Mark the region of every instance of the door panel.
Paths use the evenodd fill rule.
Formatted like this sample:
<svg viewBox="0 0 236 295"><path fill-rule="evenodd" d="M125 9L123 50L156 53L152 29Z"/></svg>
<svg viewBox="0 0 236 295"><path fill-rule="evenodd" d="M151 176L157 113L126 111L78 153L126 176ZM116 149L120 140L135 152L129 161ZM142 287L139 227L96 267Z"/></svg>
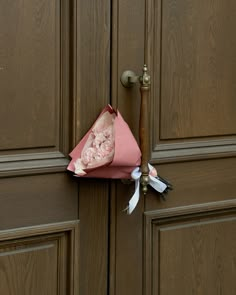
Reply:
<svg viewBox="0 0 236 295"><path fill-rule="evenodd" d="M145 245L151 247L146 247L146 263L147 267L146 272L146 294L161 294L193 294L234 294L236 286L234 278L236 273L235 254L236 241L235 237L236 215L230 209L231 202L226 202L220 206L230 210L226 211L217 210L219 203L212 207L202 206L198 208L201 214L191 214L197 211L197 206L182 211L180 216L176 216L177 210L169 211L160 211L153 214L146 213L146 238ZM154 269L150 272L151 266ZM150 291L153 285L153 292Z"/></svg>
<svg viewBox="0 0 236 295"><path fill-rule="evenodd" d="M55 222L63 220L63 213L56 213L52 211L57 194L61 202L68 205L67 200L73 203L68 206L76 208L78 203L77 198L77 190L75 182L69 180L69 177L63 174L53 172L64 172L68 161L68 152L71 139L69 130L73 128L69 116L69 107L72 102L68 85L71 78L69 74L69 65L71 56L69 52L71 38L69 20L72 19L69 4L65 1L23 1L15 0L10 4L5 1L1 1L0 6L1 21L0 32L0 44L1 52L0 56L1 74L0 80L1 96L0 118L1 122L0 133L1 140L0 149L1 202L4 208L8 209L8 222L15 226L22 226L35 224L34 213L40 205L40 199L49 211L44 213L49 216L43 221ZM76 210L66 209L67 220L72 220L78 218ZM58 215L56 218L50 219L49 215ZM0 216L5 216L4 211Z"/></svg>
<svg viewBox="0 0 236 295"><path fill-rule="evenodd" d="M1 130L1 141L0 148L1 150L46 148L54 150L58 144L60 91L60 25L61 21L60 16L60 1L17 1L13 1L13 3L8 3L1 1L0 17L1 37L1 45L2 51L0 55L1 73L0 85L1 89L1 94L4 98L4 106L1 107L0 120L0 124L9 126Z"/></svg>
<svg viewBox="0 0 236 295"><path fill-rule="evenodd" d="M236 41L234 34L236 6L235 2L192 0L168 1L130 1L116 0L113 9L113 66L114 79L118 79L124 70L134 70L140 74L145 59L151 76L149 131L151 147L151 163L156 166L159 174L173 183L174 189L164 202L157 193L150 188L146 196L142 196L138 206L130 217L121 212L126 206L134 190L133 185L116 184L112 198L111 225L111 279L111 294L133 294L137 295L166 294L233 294L236 287L234 282L236 249L234 236L236 232L235 214L236 202L236 156L235 87L235 75ZM112 99L118 106L137 136L140 96L137 85L135 89L125 89L119 84L114 84ZM123 29L122 20L132 19L127 29ZM134 10L129 7L139 7L139 14ZM144 26L145 34L138 28ZM137 31L133 28L133 24L137 25Z"/></svg>
<svg viewBox="0 0 236 295"><path fill-rule="evenodd" d="M110 66L111 4L109 0L100 2L92 0L85 1L67 0L54 1L46 0L38 0L28 1L14 0L10 4L5 1L0 1L0 124L0 186L0 233L6 231L6 239L10 249L13 242L11 238L12 231L24 227L36 232L35 227L41 229L47 224L60 224L67 221L81 222L81 241L75 240L76 255L83 258L79 261L71 258L70 252L57 246L48 248L50 253L33 251L27 252L19 258L19 268L25 266L25 261L30 261L31 252L36 266L22 290L22 294L42 294L79 294L77 289L66 290L59 282L67 286L67 282L75 286L79 283L80 294L105 294L107 290L108 265L109 185L108 181L80 180L65 172L69 159L68 154L90 127L96 117L103 107L110 102ZM14 294L18 286L15 268L8 265L9 259L15 261L14 250L10 251L3 262L4 268L0 282L0 286L5 276L13 283L4 287L4 292ZM66 275L63 270L65 263L72 267L80 267L81 281L75 271L73 275ZM48 272L52 273L52 280L42 272L40 260L50 264ZM26 234L24 229L18 239L24 239ZM42 289L36 290L38 282L42 283ZM66 261L63 265L58 257L63 257ZM63 276L55 278L55 270ZM53 225L51 235L57 229ZM73 246L69 239L67 245ZM81 251L77 250L79 241ZM25 278L23 272L20 280ZM26 266L25 272L29 271Z"/></svg>
<svg viewBox="0 0 236 295"><path fill-rule="evenodd" d="M50 170L56 170L68 163L66 158L70 139L69 121L70 92L68 86L70 77L68 73L70 56L68 49L70 45L70 33L69 29L70 9L68 4L64 1L23 1L15 0L11 4L1 0L0 9L0 43L1 51L0 55L1 75L0 81L1 95L0 121L1 127L0 134L1 138L0 149L0 174L4 176L12 176L18 174L23 174L25 170L27 175L38 171L43 172Z"/></svg>
<svg viewBox="0 0 236 295"><path fill-rule="evenodd" d="M71 107L74 103L71 88L69 84L73 85L71 63L73 51L72 47L73 35L73 9L71 1L37 1L27 1L15 0L10 2L0 0L0 140L0 275L0 294L77 294L78 290L76 286L78 279L78 252L78 182L66 173L66 166L68 162L68 153L71 146L74 125L70 115Z"/></svg>
<svg viewBox="0 0 236 295"><path fill-rule="evenodd" d="M151 129L152 157L153 161L183 160L235 155L236 148L235 141L236 126L234 110L236 106L234 97L235 89L235 79L234 68L236 42L232 32L235 10L234 4L226 5L221 1L216 2L206 1L178 1L177 6L174 1L151 1L147 2L147 59L152 74L151 105ZM228 35L226 44L222 41ZM225 13L231 16L226 18Z"/></svg>
<svg viewBox="0 0 236 295"><path fill-rule="evenodd" d="M77 294L78 288L76 278L78 275L78 257L76 252L78 252L78 222L68 222L48 226L28 227L28 228L11 231L4 231L0 233L0 290L1 294L20 294L24 295L29 294Z"/></svg>
<svg viewBox="0 0 236 295"><path fill-rule="evenodd" d="M154 208L165 208L183 206L227 200L231 200L235 199L235 191L236 175L235 171L236 167L236 158L228 158L226 159L212 159L207 161L185 162L171 163L159 165L158 167L162 175L167 175L170 180L174 183L174 190L170 193L166 202L161 201L159 197L157 197L156 193L150 189L149 194L146 199L146 210L151 210Z"/></svg>
<svg viewBox="0 0 236 295"><path fill-rule="evenodd" d="M1 188L0 193L0 229L3 230L11 228L30 226L40 224L54 223L69 220L76 220L78 217L78 212L77 183L69 178L69 176L62 173L57 173L53 174L35 175L13 178L4 178L0 179L0 184Z"/></svg>
<svg viewBox="0 0 236 295"><path fill-rule="evenodd" d="M18 247L12 248L12 245L5 249L1 254L1 266L4 270L4 274L1 277L1 292L4 294L19 294L18 290L24 290L24 294L57 294L57 245L52 242L48 244L37 244L31 247L22 248L18 249ZM43 284L43 288L39 286L47 280L48 284ZM17 283L12 279L17 276ZM35 275L35 268L37 271L37 275ZM36 282L35 286L31 283Z"/></svg>
<svg viewBox="0 0 236 295"><path fill-rule="evenodd" d="M230 1L226 4L222 1L190 1L182 0L177 2L170 0L160 1L161 11L157 9L157 2L154 6L155 18L161 18L160 22L154 24L155 36L162 36L155 45L153 51L153 56L156 55L157 50L161 50L161 61L154 60L154 66L158 68L157 62L160 66L160 106L160 140L212 136L234 135L236 130L236 120L234 111L236 107L235 97L236 85L236 62L235 57L236 43L232 29L236 24L236 13L234 1ZM155 81L157 77L153 77L153 86L155 87Z"/></svg>

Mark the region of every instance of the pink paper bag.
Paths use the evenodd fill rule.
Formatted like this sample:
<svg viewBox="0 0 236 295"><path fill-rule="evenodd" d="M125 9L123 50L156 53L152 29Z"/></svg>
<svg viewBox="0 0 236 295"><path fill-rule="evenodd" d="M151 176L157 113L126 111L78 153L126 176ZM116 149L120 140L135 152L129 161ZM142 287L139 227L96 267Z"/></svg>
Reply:
<svg viewBox="0 0 236 295"><path fill-rule="evenodd" d="M95 178L113 178L120 179L131 178L131 173L135 167L139 166L141 161L141 153L138 145L129 127L122 117L118 110L117 113L109 104L101 113L94 124L70 154L72 159L67 168L69 170L75 173L75 176Z"/></svg>

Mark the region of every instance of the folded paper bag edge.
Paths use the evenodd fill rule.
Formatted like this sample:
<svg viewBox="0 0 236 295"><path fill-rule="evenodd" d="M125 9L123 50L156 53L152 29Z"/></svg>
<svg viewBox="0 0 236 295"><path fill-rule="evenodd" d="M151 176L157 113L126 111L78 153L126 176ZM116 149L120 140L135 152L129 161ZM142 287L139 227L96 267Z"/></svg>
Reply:
<svg viewBox="0 0 236 295"><path fill-rule="evenodd" d="M131 179L131 172L132 172L134 168L133 166L131 167L125 166L127 167L121 166L119 167L115 166L107 165L109 166L105 166L92 170L91 170L86 174L84 176L74 175L75 177L90 178L94 178L113 179Z"/></svg>

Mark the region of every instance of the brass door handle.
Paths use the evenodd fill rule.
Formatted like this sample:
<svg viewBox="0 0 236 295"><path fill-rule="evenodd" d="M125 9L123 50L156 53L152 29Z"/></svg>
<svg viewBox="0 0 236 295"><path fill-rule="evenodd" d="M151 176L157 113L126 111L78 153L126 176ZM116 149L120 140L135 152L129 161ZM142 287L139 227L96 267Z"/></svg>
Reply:
<svg viewBox="0 0 236 295"><path fill-rule="evenodd" d="M124 87L128 88L132 87L135 83L139 81L140 83L141 102L140 111L139 133L140 147L142 155L141 162L141 174L142 172L140 183L141 181L142 190L145 195L147 191L147 187L149 180L149 167L148 167L150 147L149 138L148 112L148 105L150 86L150 77L147 72L147 66L144 64L142 76L138 76L132 71L128 70L124 72L121 76L121 82Z"/></svg>

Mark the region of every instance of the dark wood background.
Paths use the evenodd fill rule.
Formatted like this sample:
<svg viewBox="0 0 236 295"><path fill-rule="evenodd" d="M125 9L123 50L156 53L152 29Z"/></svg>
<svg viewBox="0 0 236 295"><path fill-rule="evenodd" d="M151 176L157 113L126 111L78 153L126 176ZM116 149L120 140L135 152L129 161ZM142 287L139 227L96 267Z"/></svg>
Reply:
<svg viewBox="0 0 236 295"><path fill-rule="evenodd" d="M236 23L236 5L234 1L186 0L167 0L63 1L15 0L10 3L0 1L0 242L0 293L5 295L46 294L126 295L177 294L235 294L236 256L236 159L235 84L236 41L234 31ZM148 65L152 81L149 110L150 142L151 163L157 167L159 173L173 183L174 189L165 203L150 187L147 197L142 197L131 217L123 212L133 192L134 186L111 180L74 179L66 170L69 152L86 132L105 105L110 103L119 109L136 137L138 133L140 98L138 87L127 90L119 82L122 72L128 69L140 73L145 61Z"/></svg>

